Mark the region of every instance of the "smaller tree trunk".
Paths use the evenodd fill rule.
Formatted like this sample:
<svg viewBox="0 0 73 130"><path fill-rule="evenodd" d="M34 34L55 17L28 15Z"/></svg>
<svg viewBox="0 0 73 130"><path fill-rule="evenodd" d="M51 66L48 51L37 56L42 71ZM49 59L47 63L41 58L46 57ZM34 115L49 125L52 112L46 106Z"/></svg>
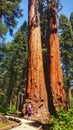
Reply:
<svg viewBox="0 0 73 130"><path fill-rule="evenodd" d="M71 104L71 97L72 97L70 84L70 79L67 79L67 95L68 105L70 108Z"/></svg>
<svg viewBox="0 0 73 130"><path fill-rule="evenodd" d="M11 95L10 102L9 111L11 111L12 107L12 97Z"/></svg>

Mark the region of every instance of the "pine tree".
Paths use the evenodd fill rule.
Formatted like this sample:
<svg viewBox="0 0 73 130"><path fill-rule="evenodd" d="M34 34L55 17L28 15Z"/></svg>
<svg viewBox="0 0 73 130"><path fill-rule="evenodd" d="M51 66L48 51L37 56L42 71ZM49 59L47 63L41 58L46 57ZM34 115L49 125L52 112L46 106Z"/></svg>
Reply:
<svg viewBox="0 0 73 130"><path fill-rule="evenodd" d="M27 30L28 32L27 27L27 22L24 22L24 23L20 29L19 29L15 35L14 39L11 43L3 44L2 49L1 47L1 52L2 56L0 57L2 57L0 65L0 83L1 92L2 94L2 90L5 94L0 98L1 103L1 105L7 103L9 105L10 102L12 101L15 106L17 96L19 92L24 93L26 86L27 69L27 41L28 37ZM23 25L25 25L24 28L23 27L22 29ZM3 100L1 100L2 99L3 97ZM18 105L19 107L19 104Z"/></svg>
<svg viewBox="0 0 73 130"><path fill-rule="evenodd" d="M73 30L73 12L71 12L70 16L70 20L72 28L72 32Z"/></svg>
<svg viewBox="0 0 73 130"><path fill-rule="evenodd" d="M13 31L12 28L16 26L17 22L16 18L20 18L18 17L22 16L22 9L20 9L19 4L21 1L22 0L14 0L12 1L8 0L4 1L6 0L1 0L0 3L0 18L4 24L8 29L9 29L11 36Z"/></svg>
<svg viewBox="0 0 73 130"><path fill-rule="evenodd" d="M73 61L72 63L73 55L73 37L72 22L72 12L70 16L70 22L68 19L64 14L61 14L59 19L59 23L60 37L61 51L62 62L62 66L64 78L65 88L66 88L68 101L69 101L69 97L70 85L70 80L72 79L73 73Z"/></svg>

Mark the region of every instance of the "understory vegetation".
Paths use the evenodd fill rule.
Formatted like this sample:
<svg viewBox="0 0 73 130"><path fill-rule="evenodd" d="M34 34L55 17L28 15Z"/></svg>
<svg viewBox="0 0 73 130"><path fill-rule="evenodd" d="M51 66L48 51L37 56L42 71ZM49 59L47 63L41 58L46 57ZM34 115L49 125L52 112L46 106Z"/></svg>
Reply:
<svg viewBox="0 0 73 130"><path fill-rule="evenodd" d="M69 109L68 112L60 111L62 112L57 113L57 115L55 116L51 116L50 123L50 127L51 125L50 130L73 130L73 107Z"/></svg>

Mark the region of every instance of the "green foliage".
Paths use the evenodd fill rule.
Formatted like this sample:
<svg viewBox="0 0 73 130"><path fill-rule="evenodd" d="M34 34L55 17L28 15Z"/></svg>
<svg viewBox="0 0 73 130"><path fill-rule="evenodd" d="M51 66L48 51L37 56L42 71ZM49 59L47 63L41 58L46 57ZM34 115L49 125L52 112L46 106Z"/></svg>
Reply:
<svg viewBox="0 0 73 130"><path fill-rule="evenodd" d="M71 24L72 28L73 31L73 12L71 12L70 19Z"/></svg>
<svg viewBox="0 0 73 130"><path fill-rule="evenodd" d="M0 98L0 102L2 107L5 103L8 103L8 105L11 99L12 101L12 106L15 105L16 104L17 96L19 92L23 92L23 94L26 87L26 83L27 71L27 42L28 30L27 32L28 27L26 22L24 22L24 25L26 26L21 25L23 26L18 31L15 36L13 41L11 43L3 44L1 50L2 57L0 65L0 92L1 90ZM4 110L0 109L0 111L4 111L7 112L3 109ZM7 106L7 111L9 108L9 106ZM14 108L12 107L12 111L14 111Z"/></svg>
<svg viewBox="0 0 73 130"><path fill-rule="evenodd" d="M7 27L4 26L1 19L0 20L0 38L3 38L7 32Z"/></svg>
<svg viewBox="0 0 73 130"><path fill-rule="evenodd" d="M15 113L16 113L16 106L14 105L12 105L11 110L10 112L9 110L10 114Z"/></svg>
<svg viewBox="0 0 73 130"><path fill-rule="evenodd" d="M73 107L71 110L70 108L68 112L65 112L64 111L57 113L58 114L54 117L55 116L51 116L50 122L51 128L50 126L50 130L72 130L73 128Z"/></svg>
<svg viewBox="0 0 73 130"><path fill-rule="evenodd" d="M72 63L73 59L73 35L72 24L71 24L70 20L71 20L72 22L71 16L69 21L69 19L63 14L61 14L59 18L59 27L60 39L61 53L62 66L64 78L66 80L64 80L66 84L67 87L67 81L68 79L72 79L73 75L73 61Z"/></svg>
<svg viewBox="0 0 73 130"><path fill-rule="evenodd" d="M2 38L3 33L6 33L8 27L9 30L11 35L12 35L13 29L11 29L17 25L17 17L18 19L21 15L22 17L22 9L20 9L20 5L19 5L21 1L22 0L11 0L13 1L8 0L4 1L6 0L1 0L0 3L0 18L2 22L2 25L0 25L0 38ZM6 31L3 31L3 29L6 30ZM2 31L1 29L2 27Z"/></svg>
<svg viewBox="0 0 73 130"><path fill-rule="evenodd" d="M12 105L11 110L10 112L9 108L10 110L9 105L10 104L5 103L3 104L1 104L0 109L0 113L6 115L12 114L16 113L16 106L14 105Z"/></svg>
<svg viewBox="0 0 73 130"><path fill-rule="evenodd" d="M1 114L5 114L5 115L9 114L9 105L6 103L2 103L4 104L1 104L0 108L0 112Z"/></svg>
<svg viewBox="0 0 73 130"><path fill-rule="evenodd" d="M42 43L42 47L47 48L45 47L46 45L46 39L47 25L47 4L45 0L39 0L39 9L40 17L41 31L41 37Z"/></svg>

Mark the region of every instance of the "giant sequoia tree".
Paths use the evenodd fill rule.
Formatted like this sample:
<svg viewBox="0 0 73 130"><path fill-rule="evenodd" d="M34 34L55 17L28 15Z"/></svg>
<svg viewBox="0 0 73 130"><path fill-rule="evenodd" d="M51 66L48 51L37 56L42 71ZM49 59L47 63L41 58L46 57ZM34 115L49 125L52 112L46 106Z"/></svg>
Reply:
<svg viewBox="0 0 73 130"><path fill-rule="evenodd" d="M47 39L47 65L48 75L47 82L48 80L47 85L47 86L49 98L49 108L52 113L53 108L57 108L56 109L60 107L58 106L61 106L65 107L66 100L65 93L63 86L63 81L62 72L60 58L59 42L58 33L58 28L57 19L58 21L57 12L57 7L59 3L55 3L57 2L54 0L47 0L48 5L47 10L48 16L47 20L48 18L48 24Z"/></svg>
<svg viewBox="0 0 73 130"><path fill-rule="evenodd" d="M28 24L29 28L29 32L28 49L28 80L27 97L28 100L27 101L32 103L33 107L33 117L37 120L45 121L47 118L48 111L47 96L46 88L45 83L43 67L42 56L41 42L40 27L40 23L38 9L38 0L29 0L29 26Z"/></svg>

